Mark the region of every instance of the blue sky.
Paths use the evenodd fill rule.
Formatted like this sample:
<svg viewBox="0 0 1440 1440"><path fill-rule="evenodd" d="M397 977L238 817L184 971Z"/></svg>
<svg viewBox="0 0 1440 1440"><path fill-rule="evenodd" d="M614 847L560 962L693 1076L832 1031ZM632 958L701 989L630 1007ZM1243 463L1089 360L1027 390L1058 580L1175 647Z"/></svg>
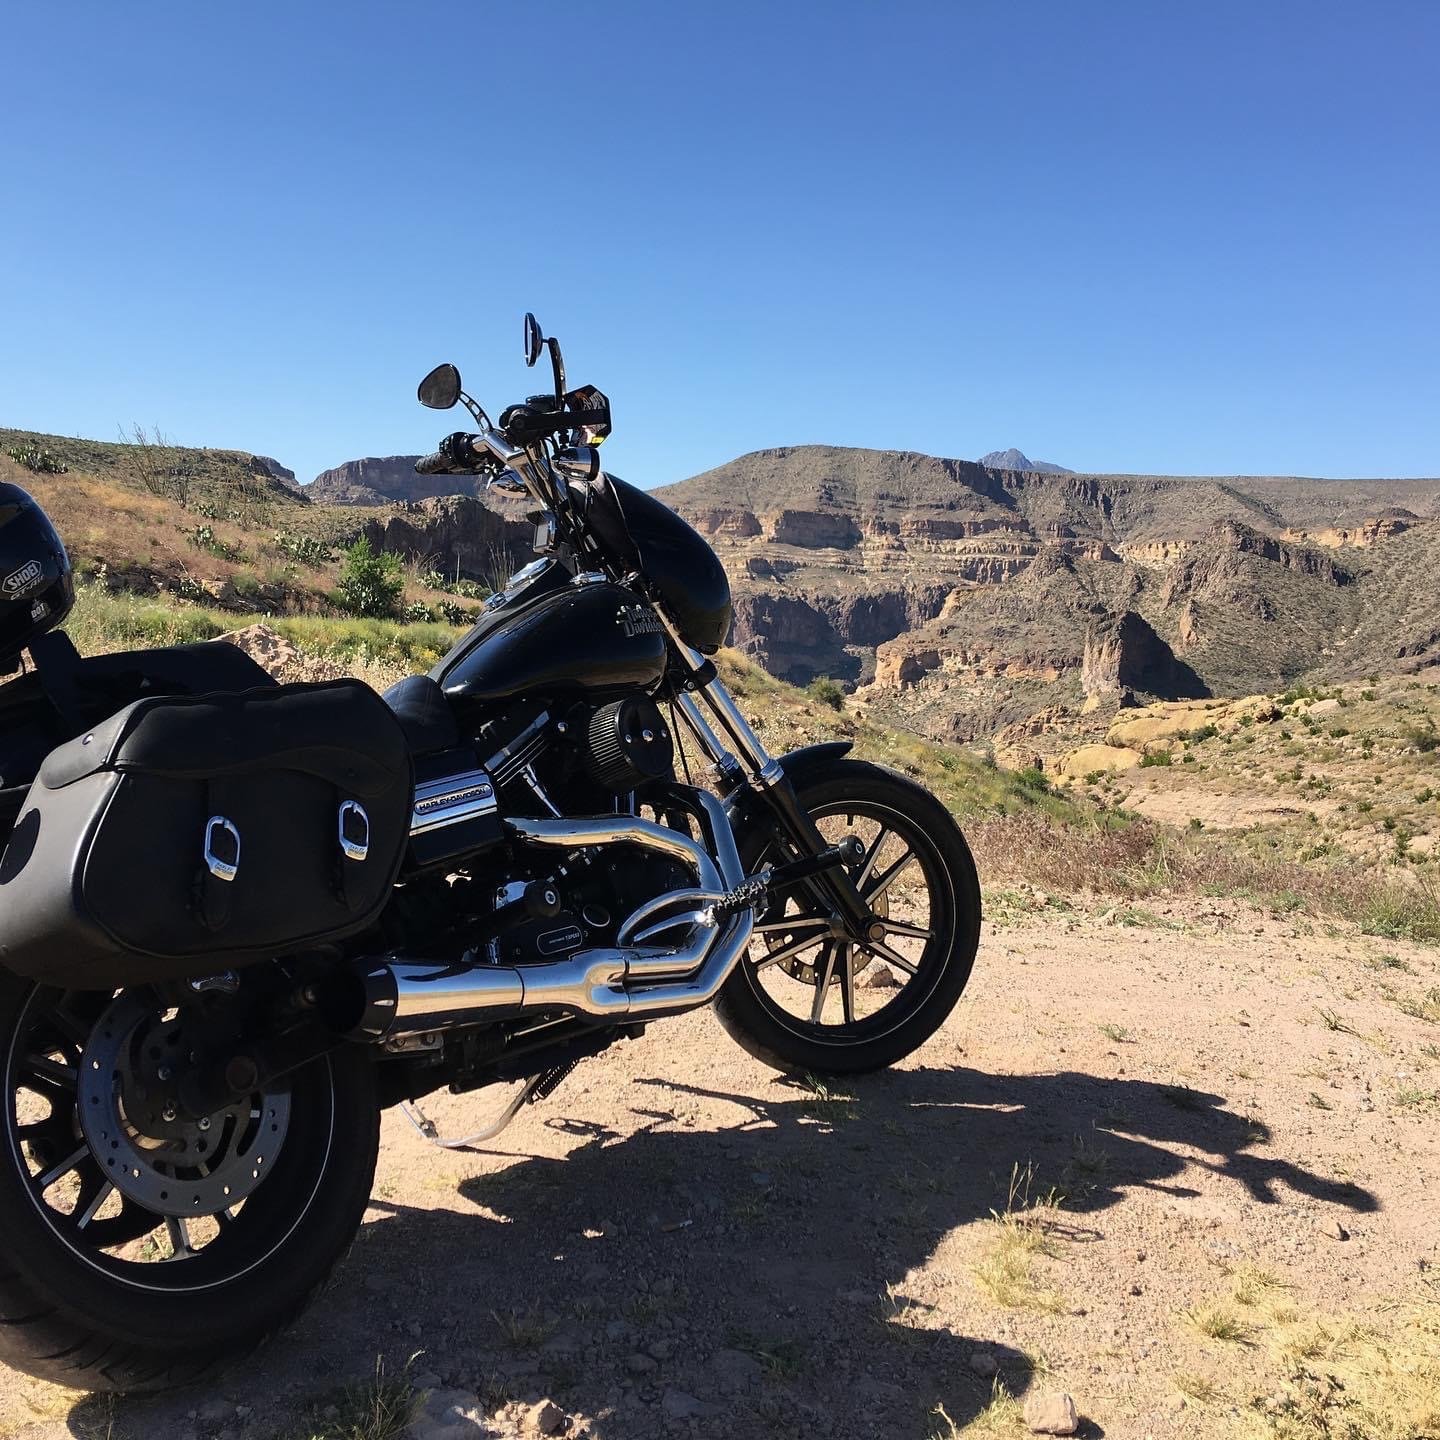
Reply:
<svg viewBox="0 0 1440 1440"><path fill-rule="evenodd" d="M622 4L18 4L0 8L0 423L112 439L120 426L157 424L175 440L269 452L305 478L348 457L428 449L448 423L414 404L414 383L437 359L453 359L491 410L526 393L519 320L529 307L564 341L573 380L600 383L616 406L609 464L647 486L681 478L760 446L830 441L969 457L1010 444L1078 469L1183 473L1440 475L1440 6L1430 3L1276 3Z"/></svg>

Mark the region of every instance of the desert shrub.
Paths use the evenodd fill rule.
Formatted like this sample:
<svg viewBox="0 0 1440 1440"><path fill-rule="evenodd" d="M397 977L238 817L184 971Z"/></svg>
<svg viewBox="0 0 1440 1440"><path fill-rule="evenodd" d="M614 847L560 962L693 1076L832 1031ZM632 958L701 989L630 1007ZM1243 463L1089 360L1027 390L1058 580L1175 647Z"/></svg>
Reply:
<svg viewBox="0 0 1440 1440"><path fill-rule="evenodd" d="M1015 772L1014 779L1023 790L1044 794L1051 792L1051 785L1049 779L1038 766L1030 766Z"/></svg>
<svg viewBox="0 0 1440 1440"><path fill-rule="evenodd" d="M463 606L454 601L440 601L435 608L441 618L450 625L471 625L478 619L481 612L478 608Z"/></svg>
<svg viewBox="0 0 1440 1440"><path fill-rule="evenodd" d="M1417 726L1408 727L1405 733L1405 737L1410 744L1414 746L1423 753L1431 753L1440 747L1440 732L1437 732L1433 720L1424 728Z"/></svg>
<svg viewBox="0 0 1440 1440"><path fill-rule="evenodd" d="M1139 762L1142 768L1151 767L1167 767L1172 765L1173 761L1172 751L1167 750L1154 750L1144 754Z"/></svg>
<svg viewBox="0 0 1440 1440"><path fill-rule="evenodd" d="M313 568L317 568L332 561L334 557L329 547L313 536L297 534L282 530L275 533L274 544L280 549L300 562Z"/></svg>
<svg viewBox="0 0 1440 1440"><path fill-rule="evenodd" d="M431 569L420 576L420 582L428 588L472 600L482 600L492 592L490 587L469 579L448 577L441 572Z"/></svg>
<svg viewBox="0 0 1440 1440"><path fill-rule="evenodd" d="M843 708L845 696L844 688L833 678L826 676L815 677L808 688L808 692L815 701L838 711Z"/></svg>
<svg viewBox="0 0 1440 1440"><path fill-rule="evenodd" d="M217 534L211 525L204 524L182 532L193 546L219 558L233 562L244 558L244 551Z"/></svg>
<svg viewBox="0 0 1440 1440"><path fill-rule="evenodd" d="M1190 731L1183 737L1190 743L1198 743L1208 739L1213 738L1219 734L1218 727L1212 723L1207 723Z"/></svg>
<svg viewBox="0 0 1440 1440"><path fill-rule="evenodd" d="M411 602L406 604L401 608L399 616L400 620L405 623L428 623L433 617L429 606L419 602Z"/></svg>
<svg viewBox="0 0 1440 1440"><path fill-rule="evenodd" d="M344 565L335 597L340 606L354 615L370 618L385 618L395 613L404 584L400 560L396 555L385 552L376 552L367 537L362 536L346 550Z"/></svg>
<svg viewBox="0 0 1440 1440"><path fill-rule="evenodd" d="M262 587L256 575L248 570L242 570L236 572L232 578L232 585L237 595L246 599L253 600L259 597Z"/></svg>
<svg viewBox="0 0 1440 1440"><path fill-rule="evenodd" d="M22 444L10 448L5 452L10 459L34 473L53 474L67 474L68 467L51 452L39 446Z"/></svg>

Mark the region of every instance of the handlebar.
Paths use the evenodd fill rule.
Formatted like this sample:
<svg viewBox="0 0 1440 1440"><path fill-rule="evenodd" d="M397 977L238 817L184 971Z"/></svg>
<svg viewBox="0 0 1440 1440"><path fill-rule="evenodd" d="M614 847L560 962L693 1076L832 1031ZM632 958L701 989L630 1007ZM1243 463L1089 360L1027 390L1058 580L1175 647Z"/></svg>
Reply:
<svg viewBox="0 0 1440 1440"><path fill-rule="evenodd" d="M466 474L493 468L509 468L525 458L525 451L510 445L497 431L488 428L478 433L454 432L443 440L436 452L417 460L414 468L416 473L430 475L454 473Z"/></svg>

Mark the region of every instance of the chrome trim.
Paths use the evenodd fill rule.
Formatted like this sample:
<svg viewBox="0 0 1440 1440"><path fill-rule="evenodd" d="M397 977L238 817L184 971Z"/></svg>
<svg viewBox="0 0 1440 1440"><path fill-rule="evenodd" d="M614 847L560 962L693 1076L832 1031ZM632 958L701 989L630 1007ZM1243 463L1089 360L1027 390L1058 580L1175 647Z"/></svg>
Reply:
<svg viewBox="0 0 1440 1440"><path fill-rule="evenodd" d="M702 697L736 748L738 757L753 779L764 785L772 785L782 778L783 772L745 719L739 708L717 678L696 687L694 692ZM710 662L683 639L677 626L661 604L655 604L654 608L674 647L693 675L701 673ZM727 751L694 705L694 713L686 711L687 717L697 732L697 738L707 748L713 742L723 754L711 755L717 765L723 765ZM682 708L689 696L681 695Z"/></svg>
<svg viewBox="0 0 1440 1440"><path fill-rule="evenodd" d="M480 815L492 813L497 809L494 787L486 770L475 769L416 785L412 805L410 835L421 835Z"/></svg>
<svg viewBox="0 0 1440 1440"><path fill-rule="evenodd" d="M618 815L576 818L540 819L505 817L504 824L511 833L530 843L573 849L611 844L632 844L657 851L694 868L702 889L722 889L724 882L710 853L696 841L666 826L634 816ZM698 799L720 808L712 797L698 791ZM725 833L729 835L729 822L719 810ZM729 845L733 851L734 841L730 834Z"/></svg>
<svg viewBox="0 0 1440 1440"><path fill-rule="evenodd" d="M553 1010L617 1021L629 1017L658 1017L694 1008L713 998L748 945L754 927L754 911L744 908L720 918L714 904L724 892L737 890L744 878L733 833L721 803L706 792L689 790L686 797L714 854L676 830L630 816L556 820L508 818L505 825L519 840L574 849L590 845L633 844L660 851L696 869L698 888L677 891L648 902L623 922L619 933L630 935L673 904L693 907L650 933L689 926L684 944L653 946L635 944L582 950L560 961L516 967L462 965L391 958L371 963L362 981L365 993L364 1015L351 1032L358 1038L377 1040Z"/></svg>
<svg viewBox="0 0 1440 1440"><path fill-rule="evenodd" d="M543 711L528 726L497 751L486 759L483 766L497 786L505 784L534 759L534 749L543 739L543 732L550 722L549 712Z"/></svg>
<svg viewBox="0 0 1440 1440"><path fill-rule="evenodd" d="M337 816L337 825L339 845L346 858L355 861L363 862L368 856L370 833L370 823L368 814L359 802L348 800L339 805ZM357 816L363 825L364 840L353 840L346 833L347 820Z"/></svg>
<svg viewBox="0 0 1440 1440"><path fill-rule="evenodd" d="M241 850L241 843L239 831L227 817L218 815L210 817L207 823L203 851L203 857L210 873L222 881L232 882L237 876ZM221 860L213 851L214 838L217 830L222 831L234 842L234 862Z"/></svg>

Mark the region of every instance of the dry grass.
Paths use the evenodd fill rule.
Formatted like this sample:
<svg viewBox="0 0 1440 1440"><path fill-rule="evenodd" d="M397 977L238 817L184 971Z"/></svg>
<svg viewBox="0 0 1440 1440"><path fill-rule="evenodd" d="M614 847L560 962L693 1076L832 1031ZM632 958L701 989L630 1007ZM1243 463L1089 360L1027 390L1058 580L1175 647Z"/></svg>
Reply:
<svg viewBox="0 0 1440 1440"><path fill-rule="evenodd" d="M1182 1320L1208 1339L1251 1346L1266 1360L1274 1378L1250 1399L1247 1416L1248 1433L1264 1440L1436 1440L1440 1435L1440 1306L1433 1304L1380 1311L1381 1319L1367 1322L1300 1309L1291 1286L1269 1272L1245 1266L1232 1276L1231 1298L1246 1309L1244 1321L1221 1300L1183 1312ZM1176 1375L1179 1392L1203 1403L1219 1392L1202 1376Z"/></svg>
<svg viewBox="0 0 1440 1440"><path fill-rule="evenodd" d="M316 1408L305 1428L294 1440L314 1440L398 1440L405 1434L414 1411L416 1399L409 1377L409 1365L400 1376L387 1376L383 1360L378 1358L372 1378L360 1385L347 1388L325 1405Z"/></svg>
<svg viewBox="0 0 1440 1440"><path fill-rule="evenodd" d="M1207 1304L1182 1311L1182 1317L1186 1324L1207 1339L1230 1344L1250 1344L1250 1327L1238 1316L1226 1306L1219 1304Z"/></svg>
<svg viewBox="0 0 1440 1440"><path fill-rule="evenodd" d="M1035 1261L1058 1254L1054 1236L1058 1230L1059 1198L1053 1190L1038 1199L1032 1195L1035 1179L1032 1165L1012 1167L1004 1209L991 1211L989 1244L973 1271L976 1281L993 1302L1003 1307L1059 1313L1065 1309L1064 1299L1056 1290L1041 1283L1035 1276Z"/></svg>
<svg viewBox="0 0 1440 1440"><path fill-rule="evenodd" d="M986 879L1021 879L1042 887L1135 899L1166 893L1208 894L1241 897L1280 913L1303 912L1352 920L1368 934L1422 941L1440 941L1440 894L1428 876L1388 874L1380 868L1346 861L1308 863L1252 853L1232 836L1183 834L1138 818L1121 823L1100 814L1072 819L1035 811L987 816L966 829Z"/></svg>

